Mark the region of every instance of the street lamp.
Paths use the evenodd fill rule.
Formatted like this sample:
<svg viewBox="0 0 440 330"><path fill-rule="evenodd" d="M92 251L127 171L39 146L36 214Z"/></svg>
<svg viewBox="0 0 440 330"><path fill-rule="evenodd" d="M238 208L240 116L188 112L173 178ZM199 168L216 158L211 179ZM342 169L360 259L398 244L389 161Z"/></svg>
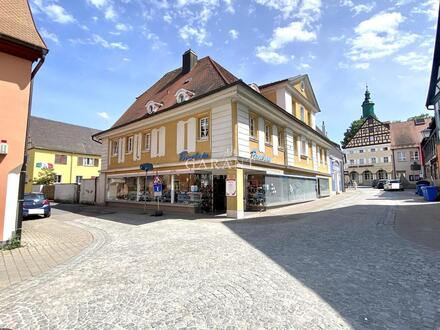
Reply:
<svg viewBox="0 0 440 330"><path fill-rule="evenodd" d="M422 130L421 133L423 137L424 138L429 138L429 137L431 133L431 129L425 128L427 129Z"/></svg>

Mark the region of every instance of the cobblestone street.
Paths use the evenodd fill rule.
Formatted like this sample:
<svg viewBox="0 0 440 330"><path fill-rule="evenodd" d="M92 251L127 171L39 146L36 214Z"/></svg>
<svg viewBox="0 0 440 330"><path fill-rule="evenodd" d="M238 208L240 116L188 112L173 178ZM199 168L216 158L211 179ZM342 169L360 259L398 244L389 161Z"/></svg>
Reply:
<svg viewBox="0 0 440 330"><path fill-rule="evenodd" d="M75 256L38 276L23 281L0 291L0 328L105 329L150 328L225 328L370 329L440 329L440 254L435 244L423 241L423 235L412 235L409 229L426 208L439 215L440 205L424 203L411 192L386 192L370 189L358 189L332 198L261 213L245 220L233 221L221 218L191 220L174 217L154 218L134 212L101 211L97 208L79 208L75 212L54 209L52 219L89 231L94 239Z"/></svg>

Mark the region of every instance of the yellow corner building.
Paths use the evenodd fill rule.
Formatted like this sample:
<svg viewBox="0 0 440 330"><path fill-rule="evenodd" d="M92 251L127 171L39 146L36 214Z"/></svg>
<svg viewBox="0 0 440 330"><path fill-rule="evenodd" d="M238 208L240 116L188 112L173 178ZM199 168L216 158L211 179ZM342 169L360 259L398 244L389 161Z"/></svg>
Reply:
<svg viewBox="0 0 440 330"><path fill-rule="evenodd" d="M308 75L300 75L261 85L247 84L209 57L199 58L190 50L183 54L182 66L167 73L141 95L134 102L109 129L93 135L104 144L103 162L98 187L97 202L109 205L137 204L141 207L155 207L158 198L165 210L184 212L225 212L229 217L242 218L245 212L307 201L330 195L331 180L329 150L337 145L316 127L316 115L321 112ZM147 173L141 169L141 164L148 164L154 169Z"/></svg>
<svg viewBox="0 0 440 330"><path fill-rule="evenodd" d="M53 168L56 178L56 184L80 183L84 179L88 179L98 177L101 166L101 161L102 145L92 140L91 136L99 132L99 130L31 116L29 128L28 153L26 193L32 191L32 187L33 181L39 177L39 173L48 168Z"/></svg>

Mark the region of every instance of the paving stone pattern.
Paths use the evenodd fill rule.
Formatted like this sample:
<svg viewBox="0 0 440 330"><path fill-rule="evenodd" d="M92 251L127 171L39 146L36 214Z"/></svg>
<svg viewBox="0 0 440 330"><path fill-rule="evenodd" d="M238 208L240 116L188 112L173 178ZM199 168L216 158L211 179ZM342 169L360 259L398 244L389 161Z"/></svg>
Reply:
<svg viewBox="0 0 440 330"><path fill-rule="evenodd" d="M0 291L0 327L16 329L128 329L149 328L248 329L267 328L274 329L440 329L440 256L438 251L421 247L395 233L395 209L409 197L407 193L384 193L368 188L334 198L261 214L257 218L238 221L224 221L217 219L183 220L175 219L153 219L133 213L119 213L73 218L72 222L89 230L95 240L75 257L37 277Z"/></svg>

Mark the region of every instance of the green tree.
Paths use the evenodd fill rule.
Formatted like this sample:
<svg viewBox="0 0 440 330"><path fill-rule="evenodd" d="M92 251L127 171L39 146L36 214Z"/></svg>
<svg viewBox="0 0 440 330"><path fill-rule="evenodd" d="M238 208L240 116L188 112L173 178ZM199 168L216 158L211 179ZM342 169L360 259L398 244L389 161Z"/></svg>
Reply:
<svg viewBox="0 0 440 330"><path fill-rule="evenodd" d="M415 120L420 119L424 119L432 117L429 115L431 114L426 113L422 113L422 114L408 118L407 121Z"/></svg>
<svg viewBox="0 0 440 330"><path fill-rule="evenodd" d="M364 119L360 118L362 119L354 120L344 134L344 138L342 142L341 140L341 145L344 149L346 147L349 142L354 136L358 130L362 125L364 123Z"/></svg>
<svg viewBox="0 0 440 330"><path fill-rule="evenodd" d="M43 169L38 173L38 178L34 179L34 184L38 184L43 185L53 184L55 181L56 174L54 173L54 169L50 169L47 168Z"/></svg>

